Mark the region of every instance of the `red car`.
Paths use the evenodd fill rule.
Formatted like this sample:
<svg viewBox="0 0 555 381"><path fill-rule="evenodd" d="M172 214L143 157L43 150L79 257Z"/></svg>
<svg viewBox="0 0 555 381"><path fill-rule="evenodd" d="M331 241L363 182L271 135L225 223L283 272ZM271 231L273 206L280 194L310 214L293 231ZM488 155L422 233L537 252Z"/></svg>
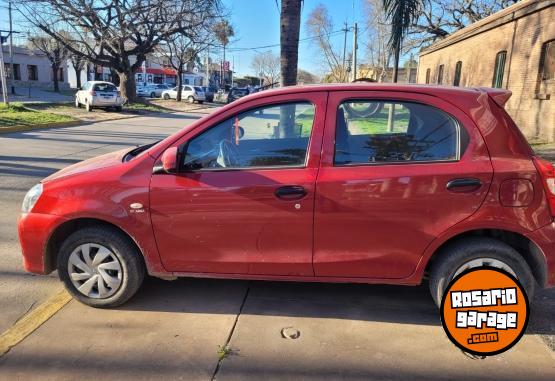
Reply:
<svg viewBox="0 0 555 381"><path fill-rule="evenodd" d="M87 160L59 171L31 189L24 200L18 227L26 270L43 275L55 270L75 298L91 306L106 307L123 304L138 290L146 273L159 278L201 277L302 281L376 283L416 285L428 278L433 299L438 302L449 280L465 269L480 266L496 266L516 275L531 296L535 286L555 286L555 171L551 164L537 157L503 107L511 92L503 90L369 84L351 84L285 88L252 94L220 109L156 144L117 152Z"/></svg>

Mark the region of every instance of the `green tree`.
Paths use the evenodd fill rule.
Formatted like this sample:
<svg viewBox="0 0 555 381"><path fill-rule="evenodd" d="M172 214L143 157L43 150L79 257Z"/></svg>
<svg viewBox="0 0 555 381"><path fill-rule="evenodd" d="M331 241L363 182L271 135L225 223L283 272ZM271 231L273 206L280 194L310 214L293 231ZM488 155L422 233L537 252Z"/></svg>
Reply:
<svg viewBox="0 0 555 381"><path fill-rule="evenodd" d="M398 74L399 61L403 40L406 36L409 29L419 18L422 5L422 0L383 0L383 6L388 20L391 24L391 33L389 41L389 48L393 51L394 61L393 82L397 82Z"/></svg>

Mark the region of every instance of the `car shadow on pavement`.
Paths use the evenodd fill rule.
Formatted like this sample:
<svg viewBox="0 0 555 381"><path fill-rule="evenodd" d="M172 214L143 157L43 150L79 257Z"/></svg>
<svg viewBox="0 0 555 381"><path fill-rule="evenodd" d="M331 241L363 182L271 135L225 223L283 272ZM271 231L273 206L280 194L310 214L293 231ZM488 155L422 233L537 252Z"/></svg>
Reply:
<svg viewBox="0 0 555 381"><path fill-rule="evenodd" d="M260 315L357 320L419 325L441 325L439 313L429 294L427 283L415 287L383 285L253 281L182 278L170 282L148 277L141 289L134 298L120 308L124 310L226 314L234 314L227 303L214 302L225 298L225 294L243 288L246 295L244 313ZM555 336L555 323L552 318L555 314L555 289L540 290L531 304L531 317L526 334ZM183 297L189 299L190 303L182 304Z"/></svg>

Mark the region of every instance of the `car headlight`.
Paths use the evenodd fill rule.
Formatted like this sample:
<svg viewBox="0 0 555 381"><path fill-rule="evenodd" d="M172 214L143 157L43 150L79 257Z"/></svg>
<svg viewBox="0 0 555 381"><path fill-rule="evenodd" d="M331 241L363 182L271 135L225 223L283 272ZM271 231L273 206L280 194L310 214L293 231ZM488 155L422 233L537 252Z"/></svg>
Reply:
<svg viewBox="0 0 555 381"><path fill-rule="evenodd" d="M39 183L32 187L26 194L22 204L22 208L21 209L22 213L27 213L31 212L32 209L36 203L42 193L43 189L43 187L42 183Z"/></svg>

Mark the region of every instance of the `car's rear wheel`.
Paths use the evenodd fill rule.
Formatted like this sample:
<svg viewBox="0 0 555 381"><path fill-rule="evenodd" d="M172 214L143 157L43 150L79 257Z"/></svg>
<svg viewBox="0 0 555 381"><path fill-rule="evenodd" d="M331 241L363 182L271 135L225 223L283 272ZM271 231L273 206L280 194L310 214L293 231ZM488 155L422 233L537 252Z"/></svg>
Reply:
<svg viewBox="0 0 555 381"><path fill-rule="evenodd" d="M521 255L514 248L503 242L492 238L482 237L472 237L470 238L462 239L447 245L436 254L436 258L431 268L429 282L430 291L436 305L440 306L443 295L449 283L454 277L467 270L479 267L490 267L502 269L516 277L524 288L530 300L534 297L535 280L528 265Z"/></svg>
<svg viewBox="0 0 555 381"><path fill-rule="evenodd" d="M194 104L194 97L192 96L190 96L186 99L188 99L188 102L192 104L193 102Z"/></svg>
<svg viewBox="0 0 555 381"><path fill-rule="evenodd" d="M169 100L170 98L169 94L165 93L163 96L164 101L165 100Z"/></svg>
<svg viewBox="0 0 555 381"><path fill-rule="evenodd" d="M150 98L155 98L155 92L151 92L150 94Z"/></svg>
<svg viewBox="0 0 555 381"><path fill-rule="evenodd" d="M59 253L57 266L59 275L65 286L75 299L90 306L105 308L119 306L131 298L138 290L144 278L145 271L140 252L127 236L115 229L104 227L90 227L78 231L70 235L63 243Z"/></svg>

